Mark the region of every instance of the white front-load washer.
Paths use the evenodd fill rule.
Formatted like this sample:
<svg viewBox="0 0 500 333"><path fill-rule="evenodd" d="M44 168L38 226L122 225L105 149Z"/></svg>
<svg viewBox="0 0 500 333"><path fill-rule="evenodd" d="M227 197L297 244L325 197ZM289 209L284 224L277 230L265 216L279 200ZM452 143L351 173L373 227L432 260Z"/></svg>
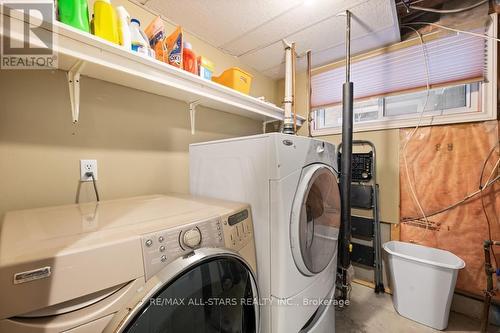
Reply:
<svg viewBox="0 0 500 333"><path fill-rule="evenodd" d="M159 195L11 212L7 213L0 227L0 332L17 333L43 333L154 332L202 332L259 333L259 314L257 282L255 278L256 260L250 209L248 205L218 200L176 195Z"/></svg>
<svg viewBox="0 0 500 333"><path fill-rule="evenodd" d="M337 179L335 146L319 140L277 133L259 135L190 145L190 189L193 194L251 203L255 234L258 274L258 283L263 305L261 312L263 333L300 332L334 332L334 311L332 301L335 285L337 258L337 249L340 221L340 197Z"/></svg>

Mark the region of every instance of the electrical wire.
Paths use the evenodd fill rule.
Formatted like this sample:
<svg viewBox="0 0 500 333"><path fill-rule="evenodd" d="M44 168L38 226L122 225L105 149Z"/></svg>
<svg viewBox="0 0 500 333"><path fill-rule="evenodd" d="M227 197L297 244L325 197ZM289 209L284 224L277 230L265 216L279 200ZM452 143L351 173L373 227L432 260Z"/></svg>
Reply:
<svg viewBox="0 0 500 333"><path fill-rule="evenodd" d="M499 168L500 164L500 158L499 158L492 169L492 170L486 182L489 182L492 178L496 170Z"/></svg>
<svg viewBox="0 0 500 333"><path fill-rule="evenodd" d="M499 175L490 181L500 162L500 159L497 161L484 186L482 185L482 181L486 165L493 152L498 144L498 142L491 150L483 164L479 184L479 190L470 194L460 201L443 209L426 216L423 210L421 210L422 216L424 218L426 226L428 225L428 217L438 214L453 208L463 203L478 194L481 194L481 205L486 219L488 230L488 236L490 241L492 240L491 229L491 224L484 201L483 191L497 181L500 177ZM500 39L486 34L481 34L448 27L440 24L428 22L412 22L405 24L406 28L409 24L416 25L425 25L434 26L442 29L492 40L500 43ZM410 6L410 8L440 13L456 13L472 9L487 2L488 1L482 1L474 5L465 8L449 11L442 11L430 10L426 8L414 6ZM403 152L406 172L412 194L414 194L408 172L406 157L406 147L409 141L416 131L417 126L406 143ZM496 268L498 268L498 261L495 253L493 250L492 252L495 262ZM423 40L421 34L416 29L412 29L419 35L422 44ZM419 121L419 125L425 108L423 108ZM426 102L427 103L428 94L427 93Z"/></svg>
<svg viewBox="0 0 500 333"><path fill-rule="evenodd" d="M94 189L96 197L96 201L99 202L100 200L100 198L96 183L96 180L94 175L93 172L91 176L92 180Z"/></svg>
<svg viewBox="0 0 500 333"><path fill-rule="evenodd" d="M480 198L483 211L486 219L488 231L488 239L492 242L491 223L486 208L484 201L484 197L483 193L485 189L489 187L495 183L500 179L500 174L493 179L491 179L495 171L500 163L500 157L496 162L489 176L484 185L482 184L482 180L487 163L495 149L500 144L498 143L491 149L484 162L481 170L480 179L479 190L476 191L468 195L463 199L447 207L427 215L426 218L426 227L427 225L427 218L437 215L454 208L464 203L475 196L481 194ZM495 261L495 267L498 268L498 261L495 253L493 249L490 249L491 252ZM405 219L402 223L408 223L412 221L419 220L422 218L417 218Z"/></svg>
<svg viewBox="0 0 500 333"><path fill-rule="evenodd" d="M491 156L495 150L500 144L500 141L498 141L490 150L484 162L483 163L480 176L479 183L479 187L481 190L482 186L482 182L484 174L484 171L486 167L486 165ZM495 169L491 170L494 171ZM488 183L488 180L487 181Z"/></svg>
<svg viewBox="0 0 500 333"><path fill-rule="evenodd" d="M475 4L471 5L470 6L461 8L444 10L425 7L416 6L410 5L409 6L410 9L418 10L428 12L443 14L448 14L459 13L473 9L488 2L490 0L482 0Z"/></svg>
<svg viewBox="0 0 500 333"><path fill-rule="evenodd" d="M488 154L482 166L479 183L479 188L481 195L481 204L484 215L486 219L488 230L488 240L492 243L491 223L486 209L486 205L485 205L483 192L487 186L483 186L482 181L486 167L487 163L495 150L499 146L500 140L492 148ZM493 175L497 169L500 162L500 157L495 164L486 182L487 185ZM494 250L490 246L490 252L492 253L495 263L495 268L498 268L498 261ZM498 178L499 176L495 177Z"/></svg>
<svg viewBox="0 0 500 333"><path fill-rule="evenodd" d="M427 25L437 27L446 30L452 31L454 32L466 34L487 39L490 39L495 41L500 42L500 39L486 34L482 34L464 30L453 28L439 24L430 22L408 22L403 25L404 26L408 27L408 25Z"/></svg>
<svg viewBox="0 0 500 333"><path fill-rule="evenodd" d="M481 189L471 193L465 196L464 198L457 202L446 207L431 213L427 213L427 218L437 215L452 209L462 204L471 199L477 195L481 193ZM484 185L483 184L483 189L485 189L491 186L500 179L500 175L499 175ZM413 221L420 220L424 217L420 216L418 217L411 217L403 218L402 221L404 223L412 222Z"/></svg>
<svg viewBox="0 0 500 333"><path fill-rule="evenodd" d="M419 128L421 124L426 107L428 102L430 91L430 79L429 66L426 48L425 47L425 43L422 36L417 30L412 27L406 26L405 27L415 31L419 38L422 49L423 58L425 63L426 75L426 96L424 104L420 113L417 125L410 134L407 139L404 145L402 150L406 176L410 189L412 197L425 221L426 225L426 231L429 224L427 217L420 201L417 195L412 181L409 172L407 157L407 148L409 143L412 139Z"/></svg>
<svg viewBox="0 0 500 333"><path fill-rule="evenodd" d="M92 181L95 193L97 203L98 202L100 201L100 198L97 186L95 177L93 172L87 172L85 175L92 178Z"/></svg>
<svg viewBox="0 0 500 333"><path fill-rule="evenodd" d="M409 174L406 152L408 144L417 131L421 124L429 96L430 86L428 58L425 49L425 44L422 36L418 30L409 25L428 25L437 27L446 30L454 31L454 32L467 34L478 37L495 40L500 43L500 39L485 34L481 34L448 27L439 24L427 22L413 22L409 23L406 23L402 26L410 29L416 32L420 40L421 47L422 46L426 64L427 92L425 102L416 127L410 134L403 148L403 156L406 176L411 192L414 201L416 202L421 214L421 217L412 220L424 219L427 226L429 217L440 213L436 212L431 215L426 215L414 190ZM468 196L462 201L456 204L451 207L447 207L444 211L453 208L481 192L481 190L475 192L472 196ZM482 182L482 175L481 180Z"/></svg>
<svg viewBox="0 0 500 333"><path fill-rule="evenodd" d="M396 6L405 5L413 5L413 4L422 2L425 0L419 0L411 1L411 2L407 0L401 0L396 3Z"/></svg>

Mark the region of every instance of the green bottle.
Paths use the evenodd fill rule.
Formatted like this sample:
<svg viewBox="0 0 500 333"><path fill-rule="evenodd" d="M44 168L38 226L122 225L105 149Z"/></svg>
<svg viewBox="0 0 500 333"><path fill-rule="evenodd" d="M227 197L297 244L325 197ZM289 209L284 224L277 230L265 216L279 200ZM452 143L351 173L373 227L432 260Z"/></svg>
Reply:
<svg viewBox="0 0 500 333"><path fill-rule="evenodd" d="M58 9L59 21L86 32L90 32L89 18L89 14L87 0L58 0Z"/></svg>

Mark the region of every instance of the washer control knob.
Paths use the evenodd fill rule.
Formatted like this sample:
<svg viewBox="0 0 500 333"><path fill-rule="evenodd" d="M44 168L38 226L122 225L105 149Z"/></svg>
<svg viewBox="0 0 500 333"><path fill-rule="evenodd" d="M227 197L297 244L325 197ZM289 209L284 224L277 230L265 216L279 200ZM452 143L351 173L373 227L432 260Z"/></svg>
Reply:
<svg viewBox="0 0 500 333"><path fill-rule="evenodd" d="M165 250L165 246L160 246L159 250L160 252L164 252Z"/></svg>
<svg viewBox="0 0 500 333"><path fill-rule="evenodd" d="M145 244L147 247L151 247L153 243L154 242L150 239L146 240Z"/></svg>
<svg viewBox="0 0 500 333"><path fill-rule="evenodd" d="M192 228L194 229L187 230L184 234L182 240L183 244L190 248L194 248L198 246L201 242L201 233L199 229L197 228Z"/></svg>
<svg viewBox="0 0 500 333"><path fill-rule="evenodd" d="M161 244L164 240L164 237L163 236L159 236L158 240Z"/></svg>
<svg viewBox="0 0 500 333"><path fill-rule="evenodd" d="M165 262L167 259L166 255L162 255L161 258L161 262Z"/></svg>

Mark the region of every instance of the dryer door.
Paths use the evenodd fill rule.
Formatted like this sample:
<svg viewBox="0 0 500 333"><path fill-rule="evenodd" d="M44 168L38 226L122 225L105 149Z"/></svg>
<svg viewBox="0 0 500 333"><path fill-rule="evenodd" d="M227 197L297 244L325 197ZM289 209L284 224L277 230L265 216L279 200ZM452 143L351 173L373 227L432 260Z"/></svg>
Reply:
<svg viewBox="0 0 500 333"><path fill-rule="evenodd" d="M309 276L319 273L325 269L334 257L336 253L340 223L340 196L337 178L332 168L324 164L313 164L303 169L292 207L290 232L292 252L296 265L303 274Z"/></svg>
<svg viewBox="0 0 500 333"><path fill-rule="evenodd" d="M150 280L159 280L140 301L135 303L135 308L123 318L117 328L109 330L115 332L140 333L166 332L177 333L191 332L196 333L217 333L221 332L232 333L257 333L259 315L257 302L258 296L254 277L248 265L239 257L230 253L217 253L218 249L202 249L188 258L181 258L171 263L161 272Z"/></svg>

